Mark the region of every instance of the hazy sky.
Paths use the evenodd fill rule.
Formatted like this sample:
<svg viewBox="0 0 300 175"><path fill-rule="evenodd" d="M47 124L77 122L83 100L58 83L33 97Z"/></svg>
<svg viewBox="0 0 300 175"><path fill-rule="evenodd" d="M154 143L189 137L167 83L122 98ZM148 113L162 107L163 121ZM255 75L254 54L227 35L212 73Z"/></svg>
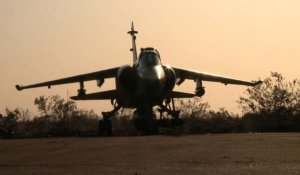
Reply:
<svg viewBox="0 0 300 175"><path fill-rule="evenodd" d="M29 84L91 72L132 63L132 56L129 50L131 46L131 39L127 32L130 28L131 21L134 21L136 28L139 32L137 39L137 48L151 46L159 50L163 63L178 67L208 72L237 78L245 80L255 80L259 77L263 79L269 75L271 71L277 71L283 74L288 79L300 78L299 72L300 60L300 1L296 0L186 0L158 0L154 1L144 0L111 0L107 1L93 0L25 0L0 0L0 78L1 82L0 101L0 114L7 107L12 109L18 107L27 108L34 112L37 110L33 103L35 97L58 94L64 97L76 95L79 84L53 86L50 91L46 88L31 89L19 92L14 88L15 84ZM247 87L230 85L226 86L219 83L210 83L204 82L206 93L203 99L209 102L213 109L224 107L230 111L239 111L236 101L241 96ZM78 103L79 107L93 109L98 113L102 110L107 110L112 108L109 101L87 101ZM113 80L107 80L102 89L97 88L95 81L86 84L87 93L115 88ZM187 81L175 89L187 92L193 92L195 88L195 82Z"/></svg>

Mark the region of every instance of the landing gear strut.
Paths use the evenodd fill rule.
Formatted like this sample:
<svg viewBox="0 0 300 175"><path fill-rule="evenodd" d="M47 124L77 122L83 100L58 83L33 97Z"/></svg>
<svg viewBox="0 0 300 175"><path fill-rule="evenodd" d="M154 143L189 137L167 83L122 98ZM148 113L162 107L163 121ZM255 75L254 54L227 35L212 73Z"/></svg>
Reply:
<svg viewBox="0 0 300 175"><path fill-rule="evenodd" d="M99 120L99 134L102 136L111 136L112 134L112 123L110 118L119 110L120 110L121 107L115 102L114 105L114 109L112 111L106 112L102 112L103 118L102 120Z"/></svg>
<svg viewBox="0 0 300 175"><path fill-rule="evenodd" d="M165 100L165 105L162 104L158 110L160 114L159 125L162 127L169 127L173 128L176 127L181 127L183 124L183 120L179 118L180 111L175 109L174 99L172 98ZM169 114L171 117L171 119L170 120L166 119L163 119L163 113L165 113L166 112L168 116ZM172 106L170 104L171 102Z"/></svg>

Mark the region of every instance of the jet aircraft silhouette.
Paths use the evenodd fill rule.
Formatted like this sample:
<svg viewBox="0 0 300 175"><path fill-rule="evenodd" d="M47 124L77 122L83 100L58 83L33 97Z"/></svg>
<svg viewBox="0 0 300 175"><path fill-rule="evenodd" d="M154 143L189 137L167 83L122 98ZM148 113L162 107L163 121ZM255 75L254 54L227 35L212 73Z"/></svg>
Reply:
<svg viewBox="0 0 300 175"><path fill-rule="evenodd" d="M179 111L175 111L174 98L191 98L196 96L200 97L205 94L205 90L201 83L204 81L219 82L226 85L231 84L251 86L255 86L263 82L261 81L250 82L196 71L173 67L162 64L159 52L155 49L151 47L141 48L139 56L137 56L136 41L136 35L138 32L134 30L134 26L132 22L131 30L127 33L131 35L132 41L132 47L130 50L133 55L133 60L132 64L80 75L24 86L16 85L16 89L20 90L47 86L46 87L50 88L55 85L71 83L79 83L78 95L70 98L74 100L110 100L114 108L111 112L102 112L103 116L103 120L101 124L103 133L104 132L110 135L112 130L110 118L121 108L131 108L135 109L133 117L135 121L137 129L145 132L149 132L157 128L156 117L153 111L153 106L159 106L159 110L160 114L166 112L175 120L179 120ZM116 89L105 91L87 94L84 86L84 82L93 80L97 80L97 86L101 87L107 78L115 78ZM192 80L196 82L196 87L194 93L178 92L173 90L175 85L180 85L186 80Z"/></svg>

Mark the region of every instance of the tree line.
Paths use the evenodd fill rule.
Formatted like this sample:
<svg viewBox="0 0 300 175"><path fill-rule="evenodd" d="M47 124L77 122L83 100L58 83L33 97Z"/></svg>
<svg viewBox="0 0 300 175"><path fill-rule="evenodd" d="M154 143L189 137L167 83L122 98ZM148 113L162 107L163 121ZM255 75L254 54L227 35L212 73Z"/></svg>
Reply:
<svg viewBox="0 0 300 175"><path fill-rule="evenodd" d="M180 115L184 122L183 127L177 128L160 128L160 133L165 134L190 134L213 133L263 132L300 132L300 82L297 78L289 82L279 73L271 71L271 75L260 85L247 88L243 95L236 101L242 110L243 114L239 115L231 113L224 108L217 110L211 110L209 104L196 97L192 99L184 100L176 100L177 109L181 110ZM40 96L33 101L38 110L38 115L33 115L29 110L25 109L17 108L13 110L7 108L4 115L0 114L0 137L4 138L15 137L23 138L34 137L50 137L73 136L97 136L99 132L99 121L101 117L91 110L79 109L74 101L70 100L66 100L57 95L48 97ZM138 134L131 119L132 115L132 110L124 110L119 112L112 119L114 135L133 135Z"/></svg>

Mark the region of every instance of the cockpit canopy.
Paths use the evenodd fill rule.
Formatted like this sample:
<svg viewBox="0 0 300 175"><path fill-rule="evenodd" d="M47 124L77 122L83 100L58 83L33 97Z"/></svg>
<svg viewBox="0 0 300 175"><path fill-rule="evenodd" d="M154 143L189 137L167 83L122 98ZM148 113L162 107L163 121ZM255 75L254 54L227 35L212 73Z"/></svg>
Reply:
<svg viewBox="0 0 300 175"><path fill-rule="evenodd" d="M141 51L139 57L139 62L138 64L142 66L147 66L145 67L160 65L161 63L159 52L155 49L150 47L146 48L141 48Z"/></svg>

